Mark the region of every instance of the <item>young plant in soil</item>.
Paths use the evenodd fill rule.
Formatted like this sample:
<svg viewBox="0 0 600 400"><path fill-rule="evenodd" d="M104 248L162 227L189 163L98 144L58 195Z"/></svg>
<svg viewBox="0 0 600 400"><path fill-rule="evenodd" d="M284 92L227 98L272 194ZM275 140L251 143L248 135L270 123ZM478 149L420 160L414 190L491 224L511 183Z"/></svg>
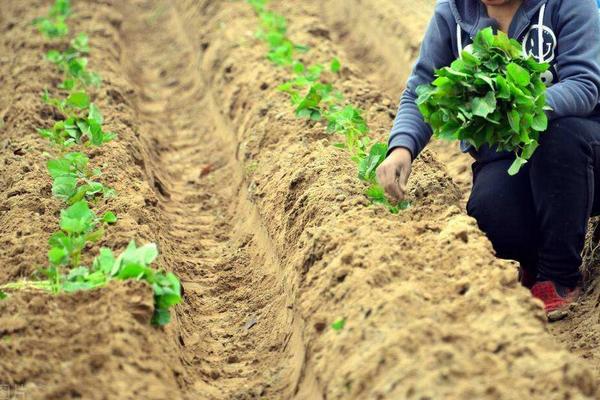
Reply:
<svg viewBox="0 0 600 400"><path fill-rule="evenodd" d="M154 295L154 313L152 319L153 324L161 326L170 322L170 308L182 302L180 282L174 274L155 270L150 266L159 254L155 244L148 244L138 248L133 240L124 252L116 258L109 248L101 248L99 254L94 260L91 267L79 266L65 273L57 267L52 266L42 271L47 279L34 281L22 281L4 285L1 289L10 290L42 290L54 293L72 293L83 290L90 290L103 287L113 280L132 280L144 281L152 287Z"/></svg>
<svg viewBox="0 0 600 400"><path fill-rule="evenodd" d="M86 34L80 33L70 43L68 49L63 52L56 50L50 50L46 55L46 59L57 66L65 75L64 81L59 85L59 89L63 89L69 91L78 89L82 87L93 86L98 87L102 84L102 79L98 74L87 69L88 59L85 55L89 54L89 39Z"/></svg>
<svg viewBox="0 0 600 400"><path fill-rule="evenodd" d="M247 0L260 17L262 28L256 36L269 44L268 59L277 65L291 67L294 77L278 87L278 90L288 94L296 116L316 121L326 120L328 133L336 133L345 138L345 141L333 145L346 150L357 164L359 170L358 177L370 185L364 194L375 204L385 205L392 214L408 208L409 203L404 201L397 204L390 203L381 187L377 183L374 172L385 158L388 146L383 143L373 143L369 137L369 129L360 109L345 103L343 96L333 85L322 80L322 75L325 70L324 65L318 64L307 67L302 63L294 59L295 50L306 51L307 47L294 45L286 36L287 24L285 17L266 10L266 0ZM329 72L339 74L342 65L337 57L330 62ZM382 149L386 150L381 154Z"/></svg>
<svg viewBox="0 0 600 400"><path fill-rule="evenodd" d="M259 14L262 28L257 32L256 36L260 39L268 43L269 47L267 58L272 62L281 66L290 66L294 61L294 55L296 51L304 52L308 51L307 46L297 45L287 38L287 22L284 17L273 12L267 11L265 7L266 2L262 1L251 1L250 3Z"/></svg>
<svg viewBox="0 0 600 400"><path fill-rule="evenodd" d="M334 331L339 332L343 330L347 322L345 318L338 318L338 319L334 321L331 325L331 327Z"/></svg>
<svg viewBox="0 0 600 400"><path fill-rule="evenodd" d="M112 212L107 212L100 218L90 209L88 200L95 200L101 194L108 198L116 195L113 190L93 180L101 175L100 169L90 170L89 158L81 152L66 152L70 147L78 145L100 146L114 139L116 135L102 130L103 118L98 107L91 103L85 88L90 85L99 86L101 81L98 75L87 70L87 58L82 55L89 53L89 40L87 35L78 34L65 52L51 51L46 56L65 74L65 79L58 88L67 91L67 97L63 99L50 97L47 90L42 97L44 102L56 108L66 118L55 123L52 129L38 129L39 134L60 149L60 157L47 161L48 172L53 179L52 194L70 204L60 212L60 229L50 237L48 256L49 266L39 271L46 279L10 283L0 287L0 300L6 298L5 290L37 289L57 293L68 293L102 287L112 280L123 280L132 279L145 281L153 288L155 308L152 323L162 326L170 321L169 308L181 302L181 284L175 275L155 270L150 266L159 254L155 244L148 244L138 248L133 240L124 252L115 259L111 249L102 248L90 267L82 265L83 251L103 238L106 225L117 223L117 216ZM48 37L64 36L69 32L65 22L70 13L70 0L57 0L47 18L36 19L36 26Z"/></svg>
<svg viewBox="0 0 600 400"><path fill-rule="evenodd" d="M329 83L323 83L320 80L324 67L319 64L308 67L299 62L294 62L293 66L293 70L296 75L294 79L286 82L278 87L278 90L286 93L290 96L290 100L295 109L296 115L301 118L307 118L316 121L320 121L323 116L323 111L334 106L338 103L343 100L342 94L334 90L333 85Z"/></svg>
<svg viewBox="0 0 600 400"><path fill-rule="evenodd" d="M117 223L117 218L115 214L111 212L107 212L100 218L89 208L89 204L84 200L80 200L69 207L61 211L60 222L60 230L52 235L49 240L50 249L48 253L48 257L51 267L57 269L61 267L65 267L76 268L80 266L81 256L83 251L87 245L98 242L104 236L104 225Z"/></svg>
<svg viewBox="0 0 600 400"><path fill-rule="evenodd" d="M85 154L77 152L66 153L62 158L49 160L47 164L48 170L50 175L53 179L52 192L54 196L66 202L70 205L85 198L90 200L101 194L105 198L115 197L115 191L94 180L101 175L101 171L98 169L91 170L89 166L89 159Z"/></svg>
<svg viewBox="0 0 600 400"><path fill-rule="evenodd" d="M63 151L74 145L87 145L100 146L115 139L116 134L109 132L105 132L102 127L103 121L103 117L98 107L91 103L88 95L82 91L77 92L72 92L67 98L62 100L48 97L46 92L42 98L46 103L56 107L60 112L66 116L66 120L56 122L51 129L38 129L39 134L56 145Z"/></svg>
<svg viewBox="0 0 600 400"><path fill-rule="evenodd" d="M435 72L437 78L429 85L422 85L417 88L418 98L417 103L424 118L431 126L436 137L449 140L464 140L478 149L483 145L488 145L498 151L510 151L515 153L516 158L508 172L514 176L533 154L538 146L540 134L546 131L548 124L546 100L546 87L540 77L549 67L548 63L540 64L533 57L523 57L521 45L501 31L496 36L490 27L479 32L475 38L472 52L466 51L448 67L443 68Z"/></svg>
<svg viewBox="0 0 600 400"><path fill-rule="evenodd" d="M35 19L33 22L39 31L46 37L50 39L58 38L66 36L69 31L67 23L66 25L66 20L71 14L70 0L57 0L50 10L47 16Z"/></svg>

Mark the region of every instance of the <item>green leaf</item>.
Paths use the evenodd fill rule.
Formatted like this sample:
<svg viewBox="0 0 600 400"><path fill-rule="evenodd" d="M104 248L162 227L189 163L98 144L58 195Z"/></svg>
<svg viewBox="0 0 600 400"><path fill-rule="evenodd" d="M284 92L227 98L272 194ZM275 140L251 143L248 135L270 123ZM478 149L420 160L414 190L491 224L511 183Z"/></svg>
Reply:
<svg viewBox="0 0 600 400"><path fill-rule="evenodd" d="M52 63L57 64L62 63L63 59L62 53L56 50L51 50L46 53L46 59Z"/></svg>
<svg viewBox="0 0 600 400"><path fill-rule="evenodd" d="M474 97L472 104L472 112L473 114L484 118L495 111L497 105L495 96L493 92L488 92L485 97Z"/></svg>
<svg viewBox="0 0 600 400"><path fill-rule="evenodd" d="M93 222L95 218L94 213L90 210L87 202L82 200L82 201L77 202L65 210L61 210L60 228L69 233L78 234L88 232L93 229L94 225Z"/></svg>
<svg viewBox="0 0 600 400"><path fill-rule="evenodd" d="M70 0L55 0L55 2L52 7L50 11L49 16L54 17L56 17L61 18L59 17L65 18L69 16L71 12Z"/></svg>
<svg viewBox="0 0 600 400"><path fill-rule="evenodd" d="M305 69L305 68L304 64L298 61L295 61L293 64L292 68L294 73L298 75L304 73Z"/></svg>
<svg viewBox="0 0 600 400"><path fill-rule="evenodd" d="M101 248L98 256L94 259L93 266L93 271L99 271L103 272L103 273L108 276L110 275L116 260L111 249L105 248Z"/></svg>
<svg viewBox="0 0 600 400"><path fill-rule="evenodd" d="M466 50L463 50L461 54L461 58L465 63L473 65L479 65L481 64L481 60L470 52Z"/></svg>
<svg viewBox="0 0 600 400"><path fill-rule="evenodd" d="M110 212L106 212L103 216L102 221L109 224L113 224L117 222L117 217L114 213L109 211Z"/></svg>
<svg viewBox="0 0 600 400"><path fill-rule="evenodd" d="M510 173L520 170L524 162L534 150L540 133L547 129L545 85L541 82L541 73L547 69L547 65L541 65L522 53L521 44L501 32L494 36L492 28L486 28L478 33L469 52L463 52L460 58L452 62L450 66L436 70L432 84L421 85L417 89L417 105L425 121L431 126L434 136L441 139L462 140L477 148L485 143L495 147L500 151L511 151L520 156ZM374 197L372 201L384 204L384 197L378 193L371 193ZM360 162L359 167L365 170L367 165L363 158L355 157ZM386 204L389 209L395 211L396 205Z"/></svg>
<svg viewBox="0 0 600 400"><path fill-rule="evenodd" d="M3 300L7 298L8 296L4 291L0 290L0 300Z"/></svg>
<svg viewBox="0 0 600 400"><path fill-rule="evenodd" d="M483 73L475 73L476 82L477 84L480 80L481 81L488 85L492 91L496 91L495 90L494 80L489 76Z"/></svg>
<svg viewBox="0 0 600 400"><path fill-rule="evenodd" d="M517 157L511 165L508 171L508 174L512 176L516 175L520 170L527 162L528 161L523 158L519 157Z"/></svg>
<svg viewBox="0 0 600 400"><path fill-rule="evenodd" d="M152 320L152 324L160 326L163 326L169 323L171 319L169 310L167 309L155 309L155 311Z"/></svg>
<svg viewBox="0 0 600 400"><path fill-rule="evenodd" d="M548 126L548 118L545 112L542 111L535 115L533 119L532 128L537 131L541 132L545 132L547 130Z"/></svg>
<svg viewBox="0 0 600 400"><path fill-rule="evenodd" d="M64 249L68 254L74 246L73 241L70 237L66 236L64 232L57 232L50 236L48 243L51 247L55 247Z"/></svg>
<svg viewBox="0 0 600 400"><path fill-rule="evenodd" d="M524 147L523 152L522 150L521 158L528 160L530 159L537 148L538 148L539 144L537 141L532 141Z"/></svg>
<svg viewBox="0 0 600 400"><path fill-rule="evenodd" d="M509 86L505 78L501 76L497 76L495 82L496 82L497 90L497 98L500 99L510 99L511 97L511 91Z"/></svg>
<svg viewBox="0 0 600 400"><path fill-rule="evenodd" d="M89 110L88 117L89 120L93 120L95 122L99 125L103 125L103 118L101 113L97 106L93 103L92 102L89 106Z"/></svg>
<svg viewBox="0 0 600 400"><path fill-rule="evenodd" d="M128 263L122 266L117 276L117 278L124 280L129 279L140 279L152 271L150 269L140 264Z"/></svg>
<svg viewBox="0 0 600 400"><path fill-rule="evenodd" d="M452 80L446 77L439 77L433 81L432 85L437 87L441 87L452 84ZM433 90L429 85L422 85L417 88L417 93L420 93L420 98L432 94Z"/></svg>
<svg viewBox="0 0 600 400"><path fill-rule="evenodd" d="M69 272L67 276L67 280L72 282L80 280L85 280L89 274L89 271L87 267L80 266L72 269Z"/></svg>
<svg viewBox="0 0 600 400"><path fill-rule="evenodd" d="M339 73L341 68L341 64L339 59L337 57L332 60L330 67L331 72L335 73Z"/></svg>
<svg viewBox="0 0 600 400"><path fill-rule="evenodd" d="M80 52L84 53L88 53L89 51L89 40L88 36L84 33L79 33L71 42L71 44L72 48Z"/></svg>
<svg viewBox="0 0 600 400"><path fill-rule="evenodd" d="M508 117L511 128L515 133L519 133L520 131L520 115L518 111L516 110L512 110L508 113Z"/></svg>
<svg viewBox="0 0 600 400"><path fill-rule="evenodd" d="M331 324L331 328L335 331L338 332L344 329L344 328L346 324L346 319L344 318L339 318Z"/></svg>
<svg viewBox="0 0 600 400"><path fill-rule="evenodd" d="M47 163L48 172L52 178L56 178L62 176L71 174L71 164L68 160L64 159L57 159L49 160Z"/></svg>
<svg viewBox="0 0 600 400"><path fill-rule="evenodd" d="M359 179L372 183L376 183L376 170L379 165L385 160L387 153L388 147L386 143L375 143L371 148L368 155L364 158L360 160L359 165Z"/></svg>
<svg viewBox="0 0 600 400"><path fill-rule="evenodd" d="M73 92L75 93L71 93L67 99L67 104L76 108L83 109L87 108L90 104L90 100L88 95L84 92Z"/></svg>
<svg viewBox="0 0 600 400"><path fill-rule="evenodd" d="M524 68L519 65L515 63L510 63L507 67L508 78L521 87L526 86L531 82L531 78L529 73Z"/></svg>
<svg viewBox="0 0 600 400"><path fill-rule="evenodd" d="M60 88L58 89L63 89L69 91L71 91L75 86L75 80L71 79L65 79L58 87Z"/></svg>
<svg viewBox="0 0 600 400"><path fill-rule="evenodd" d="M478 42L486 48L492 46L494 43L494 35L492 27L488 27L480 31L480 33L475 37L480 40Z"/></svg>
<svg viewBox="0 0 600 400"><path fill-rule="evenodd" d="M59 247L52 247L48 252L48 258L49 262L53 265L61 265L66 263L69 254L68 253L65 248Z"/></svg>
<svg viewBox="0 0 600 400"><path fill-rule="evenodd" d="M142 261L145 265L152 263L158 256L158 250L156 244L152 243L149 243L137 249L137 255Z"/></svg>
<svg viewBox="0 0 600 400"><path fill-rule="evenodd" d="M104 234L104 230L105 229L102 228L92 231L85 235L85 241L92 243L95 243L99 241L103 238Z"/></svg>
<svg viewBox="0 0 600 400"><path fill-rule="evenodd" d="M64 201L68 200L76 193L77 189L77 185L78 179L73 176L59 176L54 179L52 187L52 194L56 197Z"/></svg>

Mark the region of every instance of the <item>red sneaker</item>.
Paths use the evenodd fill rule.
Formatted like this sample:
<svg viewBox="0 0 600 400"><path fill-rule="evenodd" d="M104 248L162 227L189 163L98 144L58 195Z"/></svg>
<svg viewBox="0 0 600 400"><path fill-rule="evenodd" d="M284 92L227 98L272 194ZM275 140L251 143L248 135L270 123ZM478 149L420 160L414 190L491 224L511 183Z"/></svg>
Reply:
<svg viewBox="0 0 600 400"><path fill-rule="evenodd" d="M568 315L570 306L578 299L581 293L581 287L570 288L564 287L551 281L543 281L534 284L531 290L532 295L542 301L549 321L551 322L560 320L564 318Z"/></svg>

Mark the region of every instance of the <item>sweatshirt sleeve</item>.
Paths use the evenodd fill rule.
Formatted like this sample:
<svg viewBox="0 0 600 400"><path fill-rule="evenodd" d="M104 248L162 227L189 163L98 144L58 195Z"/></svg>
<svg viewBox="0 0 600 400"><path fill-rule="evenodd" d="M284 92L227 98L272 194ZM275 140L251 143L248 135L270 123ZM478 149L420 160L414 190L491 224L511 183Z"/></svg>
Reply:
<svg viewBox="0 0 600 400"><path fill-rule="evenodd" d="M563 0L558 16L557 37L557 57L556 64L559 77L559 82L549 88L547 92L547 103L554 110L549 112L550 119L568 116L588 116L598 104L599 100L600 74L600 20L598 16L598 10L593 0L570 1Z"/></svg>
<svg viewBox="0 0 600 400"><path fill-rule="evenodd" d="M449 65L454 60L452 39L453 35L449 28L440 11L440 7L448 3L437 5L435 14L430 22L421 46L419 57L408 80L406 88L401 98L399 108L389 138L388 144L389 152L398 147L403 147L408 149L415 159L431 138L432 132L431 128L424 120L416 104L416 89L419 85L432 82L434 78L433 74L435 70Z"/></svg>

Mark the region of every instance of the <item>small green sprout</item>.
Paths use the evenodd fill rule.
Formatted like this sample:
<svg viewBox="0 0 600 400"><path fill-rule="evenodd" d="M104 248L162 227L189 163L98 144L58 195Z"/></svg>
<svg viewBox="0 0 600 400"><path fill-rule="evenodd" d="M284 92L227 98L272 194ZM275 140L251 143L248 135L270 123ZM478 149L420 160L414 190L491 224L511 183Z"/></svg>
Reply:
<svg viewBox="0 0 600 400"><path fill-rule="evenodd" d="M51 39L63 37L67 35L69 31L66 20L71 13L70 0L56 0L56 1L50 10L48 15L49 16L35 19L33 23L44 36Z"/></svg>
<svg viewBox="0 0 600 400"><path fill-rule="evenodd" d="M331 61L330 68L331 72L335 73L339 73L341 69L341 64L340 60L336 57Z"/></svg>
<svg viewBox="0 0 600 400"><path fill-rule="evenodd" d="M42 96L43 100L47 103L57 107L60 111L70 116L64 121L60 121L55 123L52 129L38 129L39 134L61 148L66 148L76 145L86 144L84 145L100 146L113 140L116 138L116 134L109 132L105 132L102 127L103 121L103 117L100 111L96 105L90 102L89 98L85 92L72 92L66 100L59 100L49 97L47 93ZM87 111L87 117L79 116Z"/></svg>
<svg viewBox="0 0 600 400"><path fill-rule="evenodd" d="M268 2L268 0L247 0L247 2L251 5L255 12L259 14L265 12L266 5Z"/></svg>
<svg viewBox="0 0 600 400"><path fill-rule="evenodd" d="M102 195L106 198L115 197L115 191L94 180L100 175L100 170L91 170L89 167L89 158L82 153L75 152L65 154L62 158L49 160L47 164L48 171L53 180L52 192L54 196L70 204L74 203L85 198L89 200L93 199L96 195Z"/></svg>
<svg viewBox="0 0 600 400"><path fill-rule="evenodd" d="M71 14L71 7L70 0L56 0L52 7L51 8L49 14L50 17L62 17L66 18L70 16Z"/></svg>
<svg viewBox="0 0 600 400"><path fill-rule="evenodd" d="M377 184L374 184L368 188L365 193L370 200L373 204L378 204L382 205L388 209L392 214L397 214L401 211L408 209L411 205L408 200L403 200L396 204L390 202L386 196L383 188Z"/></svg>
<svg viewBox="0 0 600 400"><path fill-rule="evenodd" d="M56 50L50 50L46 55L46 59L57 66L65 75L65 79L59 86L60 89L73 90L80 86L86 87L91 86L99 87L102 81L101 77L97 73L87 70L88 60L86 56L89 52L89 37L85 34L81 33L71 40L69 48L63 52Z"/></svg>
<svg viewBox="0 0 600 400"><path fill-rule="evenodd" d="M377 143L371 147L368 155L361 159L358 166L359 170L358 175L360 179L369 182L376 183L376 170L379 165L385 160L387 153L388 148L387 144L383 143Z"/></svg>
<svg viewBox="0 0 600 400"><path fill-rule="evenodd" d="M346 324L346 319L344 318L339 318L331 324L331 327L334 331L339 332L344 329L344 328Z"/></svg>
<svg viewBox="0 0 600 400"><path fill-rule="evenodd" d="M85 247L89 244L98 242L104 236L104 229L103 224L112 224L116 222L116 218L113 212L105 214L102 218L98 218L94 212L89 208L88 202L84 200L80 200L69 207L61 211L60 222L60 230L52 235L49 240L50 249L48 253L48 259L51 266L56 268L58 274L58 268L62 266L69 266L72 268L76 268L80 266L81 254Z"/></svg>
<svg viewBox="0 0 600 400"><path fill-rule="evenodd" d="M55 18L40 18L35 20L34 23L40 33L41 32L46 37L51 39L58 38L66 36L69 32L69 30L64 17L57 17Z"/></svg>

